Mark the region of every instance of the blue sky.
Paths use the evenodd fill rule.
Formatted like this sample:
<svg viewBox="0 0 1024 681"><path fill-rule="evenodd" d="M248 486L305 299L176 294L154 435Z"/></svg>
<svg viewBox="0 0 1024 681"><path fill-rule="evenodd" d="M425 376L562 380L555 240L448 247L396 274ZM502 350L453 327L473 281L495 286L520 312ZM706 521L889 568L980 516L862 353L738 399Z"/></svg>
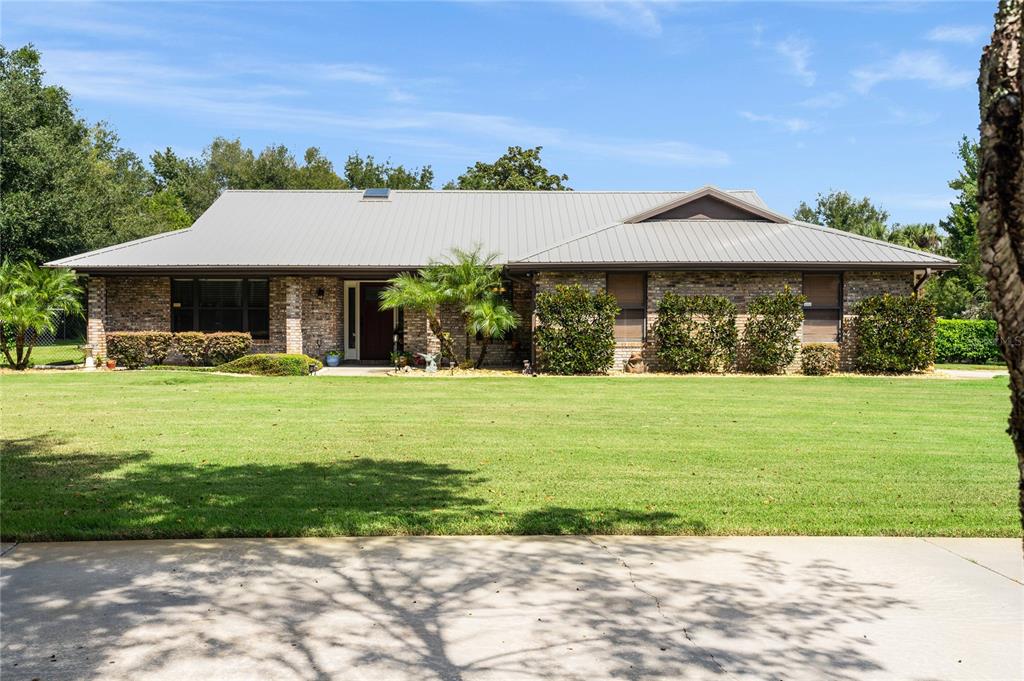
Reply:
<svg viewBox="0 0 1024 681"><path fill-rule="evenodd" d="M4 2L1 39L8 48L31 42L41 50L49 79L68 88L82 116L109 121L127 146L143 156L167 146L195 155L215 136L237 137L253 148L284 142L299 156L307 146L317 145L340 167L352 150L409 165L433 164L439 186L476 160L494 160L508 145L543 146L546 166L569 175L575 189L690 189L704 184L757 189L772 207L786 213L828 188L845 189L881 203L897 222L936 221L945 215L952 193L945 184L959 169L953 152L960 135L977 133L976 68L996 3L751 3L687 4L635 2L503 3L89 3Z"/></svg>

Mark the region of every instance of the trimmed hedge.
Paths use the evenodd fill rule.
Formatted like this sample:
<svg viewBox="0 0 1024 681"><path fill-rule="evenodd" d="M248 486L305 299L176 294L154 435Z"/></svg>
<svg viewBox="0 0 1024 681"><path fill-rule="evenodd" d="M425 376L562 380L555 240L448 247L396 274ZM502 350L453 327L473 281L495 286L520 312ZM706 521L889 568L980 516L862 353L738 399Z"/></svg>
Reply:
<svg viewBox="0 0 1024 681"><path fill-rule="evenodd" d="M180 332L173 335L174 350L183 357L189 366L194 366L202 364L205 356L206 338L205 334L198 332Z"/></svg>
<svg viewBox="0 0 1024 681"><path fill-rule="evenodd" d="M996 363L1002 360L998 340L998 333L996 320L944 319L938 319L936 326L935 353L937 362L958 363Z"/></svg>
<svg viewBox="0 0 1024 681"><path fill-rule="evenodd" d="M884 294L864 299L854 306L853 313L857 316L855 324L856 348L855 365L858 370L869 373L907 373L926 369L935 362L935 310L933 305L918 297Z"/></svg>
<svg viewBox="0 0 1024 681"><path fill-rule="evenodd" d="M314 366L317 371L324 365L318 360L302 354L253 354L244 356L216 367L217 371L265 376L301 376L308 375L310 365Z"/></svg>
<svg viewBox="0 0 1024 681"><path fill-rule="evenodd" d="M832 343L811 343L803 346L801 350L801 370L803 374L819 376L833 374L839 370L840 360L840 353L838 344Z"/></svg>
<svg viewBox="0 0 1024 681"><path fill-rule="evenodd" d="M806 299L803 295L794 292L787 286L781 292L759 296L752 299L748 306L749 317L745 326L743 338L746 368L756 373L774 374L783 373L795 358L800 348L800 342L797 334L803 322L803 304Z"/></svg>
<svg viewBox="0 0 1024 681"><path fill-rule="evenodd" d="M736 325L736 306L727 298L720 296L682 296L668 291L659 302L657 320L652 331L656 343L659 368L675 372L702 372L715 373L729 370L735 362L738 337Z"/></svg>
<svg viewBox="0 0 1024 681"><path fill-rule="evenodd" d="M249 332L216 332L205 335L205 358L208 364L216 366L235 360L249 353L252 348L252 338Z"/></svg>
<svg viewBox="0 0 1024 681"><path fill-rule="evenodd" d="M614 325L619 308L614 297L603 291L593 294L579 284L555 286L555 290L538 294L536 298L536 313L539 325L535 333L540 370L555 374L590 374L605 373L613 365L615 348Z"/></svg>
<svg viewBox="0 0 1024 681"><path fill-rule="evenodd" d="M114 332L107 334L106 339L108 356L116 360L118 364L130 369L138 369L147 365L158 365L163 363L172 346L172 334L168 332L151 331L141 332Z"/></svg>

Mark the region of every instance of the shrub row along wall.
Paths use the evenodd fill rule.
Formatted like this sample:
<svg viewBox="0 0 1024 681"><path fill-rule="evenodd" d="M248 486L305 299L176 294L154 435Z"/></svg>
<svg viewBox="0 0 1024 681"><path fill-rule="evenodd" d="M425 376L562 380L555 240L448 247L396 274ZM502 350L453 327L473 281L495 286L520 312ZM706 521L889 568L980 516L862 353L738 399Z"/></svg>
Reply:
<svg viewBox="0 0 1024 681"><path fill-rule="evenodd" d="M176 334L158 331L112 332L106 336L106 345L109 356L125 367L135 369L148 365L162 365L170 353L175 352L189 365L209 365L214 366L235 360L251 351L253 338L247 333L226 332L206 334L195 332L184 332Z"/></svg>

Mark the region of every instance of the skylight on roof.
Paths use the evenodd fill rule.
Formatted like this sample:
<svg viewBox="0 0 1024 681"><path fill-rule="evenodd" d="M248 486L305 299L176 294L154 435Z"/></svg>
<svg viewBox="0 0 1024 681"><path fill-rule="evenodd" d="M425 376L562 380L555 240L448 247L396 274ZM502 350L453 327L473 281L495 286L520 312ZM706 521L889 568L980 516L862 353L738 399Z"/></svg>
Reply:
<svg viewBox="0 0 1024 681"><path fill-rule="evenodd" d="M364 190L362 198L365 200L370 199L389 199L390 188L368 188Z"/></svg>

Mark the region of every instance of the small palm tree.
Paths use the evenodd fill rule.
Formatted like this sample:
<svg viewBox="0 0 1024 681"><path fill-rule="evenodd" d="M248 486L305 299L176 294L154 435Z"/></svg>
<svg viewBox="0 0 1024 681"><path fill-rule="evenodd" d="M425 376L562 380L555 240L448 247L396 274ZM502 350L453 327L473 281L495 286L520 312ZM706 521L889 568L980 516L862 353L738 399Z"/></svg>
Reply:
<svg viewBox="0 0 1024 681"><path fill-rule="evenodd" d="M902 225L896 225L888 235L888 241L900 245L925 251L938 252L941 245L941 238L933 224L921 223Z"/></svg>
<svg viewBox="0 0 1024 681"><path fill-rule="evenodd" d="M390 280L389 286L380 293L380 308L386 310L401 308L424 313L431 331L440 341L442 356L454 359L455 354L450 335L444 330L441 319L441 307L446 301L441 283L439 282L436 269L427 267L414 274L405 272Z"/></svg>
<svg viewBox="0 0 1024 681"><path fill-rule="evenodd" d="M484 298L473 302L466 308L466 314L468 321L468 330L475 334L480 334L482 340L479 355L475 364L475 368L481 368L489 345L492 340L503 338L505 334L517 328L520 322L520 316L508 305L506 301L497 295L489 295Z"/></svg>
<svg viewBox="0 0 1024 681"><path fill-rule="evenodd" d="M497 257L496 253L482 255L480 245L471 250L456 248L451 249L449 258L445 261L433 264L431 269L436 272L445 301L457 305L463 312L465 331L465 359L470 359L470 345L471 325L469 311L472 306L490 297L501 288L501 269L493 264Z"/></svg>
<svg viewBox="0 0 1024 681"><path fill-rule="evenodd" d="M53 333L56 329L56 322L59 315L80 316L84 313L80 297L82 292L72 271L65 269L41 268L30 262L15 264L5 260L0 266L0 347L11 367L20 370L27 369L36 338L42 333Z"/></svg>

